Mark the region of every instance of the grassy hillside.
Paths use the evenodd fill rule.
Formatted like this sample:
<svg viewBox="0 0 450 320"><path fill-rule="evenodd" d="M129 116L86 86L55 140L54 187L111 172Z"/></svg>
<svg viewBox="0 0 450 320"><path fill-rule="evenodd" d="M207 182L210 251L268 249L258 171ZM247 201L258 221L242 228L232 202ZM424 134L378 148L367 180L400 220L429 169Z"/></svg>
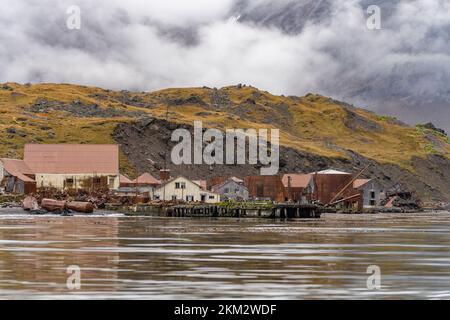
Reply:
<svg viewBox="0 0 450 320"><path fill-rule="evenodd" d="M228 128L278 128L281 132L281 143L287 147L325 157L351 157L346 150L351 150L363 156L383 164L392 164L414 172L413 159L436 154L450 160L450 145L448 137L437 131L421 126L415 127L407 126L394 119L351 106L320 95L310 94L304 97L292 97L276 96L249 86L231 86L220 89L198 88L169 89L148 93L106 90L98 88L64 84L46 84L24 85L8 83L0 85L0 153L1 157L20 157L24 144L28 142L49 143L114 143L113 132L118 123L130 122L147 117L165 118L168 109L171 122L192 124L193 120L202 120L205 127ZM121 166L125 172L133 174L133 169L126 156L122 153Z"/></svg>
<svg viewBox="0 0 450 320"><path fill-rule="evenodd" d="M146 115L164 118L168 105L170 121L191 123L195 120L202 120L205 126L224 128L281 128L283 144L302 150L326 156L346 156L342 149L349 149L380 162L388 162L408 166L412 156L425 156L430 153L440 153L449 157L450 145L447 137L422 128L405 126L394 119L350 106L323 96L311 94L304 97L291 97L275 96L248 86L242 87L234 86L217 90L206 88L170 89L149 93L116 92L95 88L63 84L59 85L52 84L22 85L8 83L0 86L0 130L6 133L1 137L0 154L6 155L13 150L19 152L24 142L31 141L61 143L70 142L93 143L103 143L112 142L111 132L116 123L132 120ZM52 107L40 107L35 105L41 98L56 104L72 104L78 101L79 114ZM83 115L83 108L87 110L96 104L100 110L90 114ZM12 136L5 131L12 126L21 132ZM109 109L117 111L108 114ZM42 130L49 126L50 130Z"/></svg>

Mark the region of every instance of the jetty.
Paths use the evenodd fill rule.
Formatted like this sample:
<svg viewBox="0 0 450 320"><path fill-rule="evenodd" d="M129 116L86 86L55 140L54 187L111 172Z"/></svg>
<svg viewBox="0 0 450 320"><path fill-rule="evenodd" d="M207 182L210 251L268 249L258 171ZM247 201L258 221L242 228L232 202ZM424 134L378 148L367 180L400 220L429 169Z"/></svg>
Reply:
<svg viewBox="0 0 450 320"><path fill-rule="evenodd" d="M176 217L223 217L246 218L291 219L299 218L308 219L313 219L320 218L322 210L321 206L311 204L278 203L276 204L250 205L243 203L229 206L218 204L183 204L167 206L157 206L149 204L140 204L129 206L121 206L109 207L108 209L119 211L132 216L141 215Z"/></svg>

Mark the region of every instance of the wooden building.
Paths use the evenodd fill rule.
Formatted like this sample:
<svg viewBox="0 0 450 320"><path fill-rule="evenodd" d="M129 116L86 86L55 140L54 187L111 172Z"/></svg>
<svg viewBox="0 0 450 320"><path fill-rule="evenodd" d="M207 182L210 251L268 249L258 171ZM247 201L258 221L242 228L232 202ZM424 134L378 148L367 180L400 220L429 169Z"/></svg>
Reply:
<svg viewBox="0 0 450 320"><path fill-rule="evenodd" d="M36 185L34 172L27 165L23 160L2 158L0 161L0 186L6 193L27 194L36 193Z"/></svg>

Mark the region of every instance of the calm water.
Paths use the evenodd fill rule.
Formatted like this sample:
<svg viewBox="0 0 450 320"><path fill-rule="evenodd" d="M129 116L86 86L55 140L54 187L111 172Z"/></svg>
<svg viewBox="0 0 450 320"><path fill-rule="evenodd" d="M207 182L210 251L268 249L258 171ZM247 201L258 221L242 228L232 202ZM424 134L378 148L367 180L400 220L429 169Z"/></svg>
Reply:
<svg viewBox="0 0 450 320"><path fill-rule="evenodd" d="M65 299L81 298L222 299L236 298L257 299L317 299L321 298L390 299L450 299L450 213L401 215L397 214L348 216L340 215L325 215L321 220L280 222L264 220L227 219L134 218L117 216L72 217L31 216L3 211L0 215L0 299L28 298L33 299L52 298ZM67 269L71 264L81 267L81 290L69 291L66 285ZM378 265L381 269L381 290L368 290L366 285L368 265Z"/></svg>

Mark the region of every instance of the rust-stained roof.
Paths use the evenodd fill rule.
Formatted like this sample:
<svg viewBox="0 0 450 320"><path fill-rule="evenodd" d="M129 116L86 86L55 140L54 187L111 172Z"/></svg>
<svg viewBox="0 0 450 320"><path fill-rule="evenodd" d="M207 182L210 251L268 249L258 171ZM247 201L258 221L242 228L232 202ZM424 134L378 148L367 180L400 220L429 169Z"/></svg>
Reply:
<svg viewBox="0 0 450 320"><path fill-rule="evenodd" d="M34 182L34 180L27 176L25 175L34 175L33 171L31 169L23 160L2 158L3 159L0 159L3 164L4 169L11 175L16 177L21 180L25 182Z"/></svg>
<svg viewBox="0 0 450 320"><path fill-rule="evenodd" d="M29 167L37 174L41 173L45 174L112 174L117 175L119 172L119 149L118 145L71 144L26 144L24 151L24 160Z"/></svg>
<svg viewBox="0 0 450 320"><path fill-rule="evenodd" d="M293 188L304 188L308 187L313 177L311 174L284 174L282 178L283 185L287 188L289 185L289 178L291 178L290 185Z"/></svg>
<svg viewBox="0 0 450 320"><path fill-rule="evenodd" d="M199 185L202 190L206 190L207 188L207 181L205 180L191 180L198 185Z"/></svg>
<svg viewBox="0 0 450 320"><path fill-rule="evenodd" d="M142 184L157 185L161 184L161 182L150 174L149 173L145 173L141 175L136 179L132 181L132 182L136 184Z"/></svg>
<svg viewBox="0 0 450 320"><path fill-rule="evenodd" d="M363 186L372 180L373 179L356 179L353 183L353 188L356 189L357 189Z"/></svg>

